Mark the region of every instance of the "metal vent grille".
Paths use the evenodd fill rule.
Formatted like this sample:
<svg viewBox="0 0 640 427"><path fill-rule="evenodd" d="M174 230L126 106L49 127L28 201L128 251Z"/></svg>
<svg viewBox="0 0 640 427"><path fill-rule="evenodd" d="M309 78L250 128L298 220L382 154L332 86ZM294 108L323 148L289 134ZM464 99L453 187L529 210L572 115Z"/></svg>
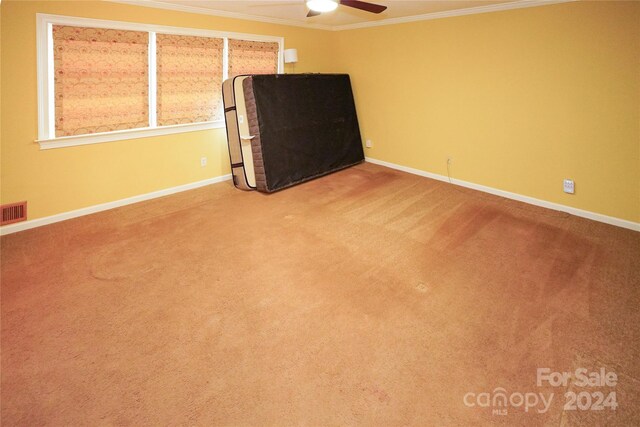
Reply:
<svg viewBox="0 0 640 427"><path fill-rule="evenodd" d="M22 202L2 205L0 207L2 213L2 217L0 225L4 225L12 223L26 220L27 216L27 202L26 201Z"/></svg>

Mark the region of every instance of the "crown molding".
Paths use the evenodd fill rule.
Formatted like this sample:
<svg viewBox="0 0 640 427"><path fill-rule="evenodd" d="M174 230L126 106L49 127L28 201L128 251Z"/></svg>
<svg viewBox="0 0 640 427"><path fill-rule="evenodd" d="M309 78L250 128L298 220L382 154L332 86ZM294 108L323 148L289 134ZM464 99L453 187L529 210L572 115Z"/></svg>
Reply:
<svg viewBox="0 0 640 427"><path fill-rule="evenodd" d="M332 26L314 23L307 23L298 21L279 18L274 18L233 12L216 10L200 7L165 3L152 0L102 0L107 2L146 7L170 10L191 13L243 20L299 27L330 31L334 29Z"/></svg>
<svg viewBox="0 0 640 427"><path fill-rule="evenodd" d="M381 20L335 26L331 28L334 31L339 31L374 27L438 19L468 15L494 12L518 9L543 6L561 3L573 2L578 0L517 0L512 2L460 9L409 16Z"/></svg>
<svg viewBox="0 0 640 427"><path fill-rule="evenodd" d="M331 31L340 31L382 26L453 17L502 11L550 5L555 4L579 1L581 0L517 0L512 2L430 13L419 15L385 19L381 20L335 26L313 23L307 23L289 19L275 18L218 10L214 10L207 8L166 3L153 0L103 0L108 2L163 9L221 17L283 25Z"/></svg>

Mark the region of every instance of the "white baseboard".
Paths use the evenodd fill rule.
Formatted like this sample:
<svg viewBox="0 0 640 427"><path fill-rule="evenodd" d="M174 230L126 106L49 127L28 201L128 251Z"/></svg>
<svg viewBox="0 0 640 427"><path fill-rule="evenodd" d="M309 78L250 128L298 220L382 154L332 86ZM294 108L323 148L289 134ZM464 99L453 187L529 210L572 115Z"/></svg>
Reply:
<svg viewBox="0 0 640 427"><path fill-rule="evenodd" d="M231 174L225 175L191 183L177 186L152 192L123 199L91 206L50 216L45 217L12 224L0 227L0 235L5 235L41 226L103 211L135 203L169 195L213 184L225 181L231 179Z"/></svg>
<svg viewBox="0 0 640 427"><path fill-rule="evenodd" d="M152 199L225 181L231 179L231 174L230 174L152 192L115 201L87 207L46 217L21 222L0 227L0 235L5 235L69 219ZM640 223L630 221L542 200L453 178L450 183L460 186L550 209L564 212L581 217L640 232ZM449 178L445 176L367 157L366 161L372 163L413 174L449 183Z"/></svg>
<svg viewBox="0 0 640 427"><path fill-rule="evenodd" d="M452 184L488 193L510 199L554 210L568 213L577 216L636 231L640 231L640 223L630 221L563 205L498 189L453 178L450 183ZM375 164L417 175L449 183L449 178L446 176L396 164L367 157L365 161Z"/></svg>

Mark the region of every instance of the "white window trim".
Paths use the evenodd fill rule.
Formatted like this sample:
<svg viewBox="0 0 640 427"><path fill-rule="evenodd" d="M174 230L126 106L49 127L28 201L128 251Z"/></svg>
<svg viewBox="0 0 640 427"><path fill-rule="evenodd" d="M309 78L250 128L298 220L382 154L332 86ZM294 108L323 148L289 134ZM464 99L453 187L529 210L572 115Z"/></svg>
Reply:
<svg viewBox="0 0 640 427"><path fill-rule="evenodd" d="M275 42L279 43L278 73L282 73L284 68L283 54L285 38L281 37L178 27L74 17L37 13L36 17L38 105L38 142L41 150L48 149L131 139L219 128L225 128L224 120L168 126L157 126L155 103L156 99L155 50L155 33L220 38L224 39L223 68L223 80L228 76L228 39L235 39L268 42ZM65 137L55 137L55 110L53 60L53 46L52 31L53 25L62 25L122 30L145 31L150 33L149 52L149 127Z"/></svg>

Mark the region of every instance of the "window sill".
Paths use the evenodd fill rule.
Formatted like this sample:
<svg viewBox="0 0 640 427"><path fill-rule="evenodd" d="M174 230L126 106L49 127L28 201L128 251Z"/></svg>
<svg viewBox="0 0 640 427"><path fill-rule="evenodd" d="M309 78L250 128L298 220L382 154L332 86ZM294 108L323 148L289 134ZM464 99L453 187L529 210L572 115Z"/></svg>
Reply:
<svg viewBox="0 0 640 427"><path fill-rule="evenodd" d="M91 134L74 136L70 136L48 139L41 139L34 141L39 144L41 150L100 143L141 138L204 130L225 128L224 120L219 121L167 126L152 128L142 128Z"/></svg>

